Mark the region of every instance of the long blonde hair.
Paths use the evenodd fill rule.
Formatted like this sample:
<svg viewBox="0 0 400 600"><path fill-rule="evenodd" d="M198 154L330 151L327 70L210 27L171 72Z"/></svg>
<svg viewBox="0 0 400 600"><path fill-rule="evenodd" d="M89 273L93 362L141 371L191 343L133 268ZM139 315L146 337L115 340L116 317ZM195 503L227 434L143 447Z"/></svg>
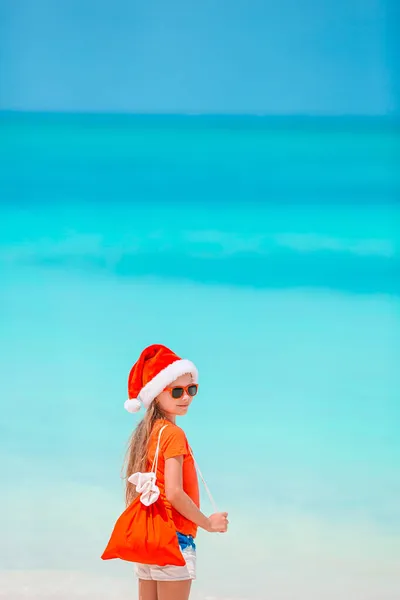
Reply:
<svg viewBox="0 0 400 600"><path fill-rule="evenodd" d="M125 488L125 499L127 507L136 498L137 494L134 486L126 480L133 473L140 472L145 472L147 467L147 455L150 436L156 421L160 419L166 419L166 416L160 408L155 399L150 406L141 422L139 423L129 439L128 446L124 462L124 478L126 481Z"/></svg>

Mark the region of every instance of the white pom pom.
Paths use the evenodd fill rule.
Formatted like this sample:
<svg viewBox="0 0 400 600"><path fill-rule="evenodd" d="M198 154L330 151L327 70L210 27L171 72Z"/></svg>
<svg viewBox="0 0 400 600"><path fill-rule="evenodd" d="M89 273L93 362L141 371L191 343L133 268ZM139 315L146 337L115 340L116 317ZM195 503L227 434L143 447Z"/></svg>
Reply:
<svg viewBox="0 0 400 600"><path fill-rule="evenodd" d="M135 413L139 411L141 407L141 403L138 399L134 398L136 399L130 399L126 400L124 404L124 408L129 412L131 413Z"/></svg>

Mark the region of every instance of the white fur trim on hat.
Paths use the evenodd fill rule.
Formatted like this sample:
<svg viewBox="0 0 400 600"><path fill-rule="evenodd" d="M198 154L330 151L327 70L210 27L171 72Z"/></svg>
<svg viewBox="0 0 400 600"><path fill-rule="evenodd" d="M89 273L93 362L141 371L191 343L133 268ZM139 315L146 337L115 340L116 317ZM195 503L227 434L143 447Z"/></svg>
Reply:
<svg viewBox="0 0 400 600"><path fill-rule="evenodd" d="M124 408L129 412L131 413L135 413L139 411L141 407L141 403L139 399L127 399L124 404Z"/></svg>
<svg viewBox="0 0 400 600"><path fill-rule="evenodd" d="M184 374L191 374L193 379L193 383L198 383L198 372L196 366L190 361L186 359L180 359L175 361L162 370L140 390L137 398L125 401L124 407L129 412L137 412L140 408L140 402L147 409L155 398L171 383Z"/></svg>

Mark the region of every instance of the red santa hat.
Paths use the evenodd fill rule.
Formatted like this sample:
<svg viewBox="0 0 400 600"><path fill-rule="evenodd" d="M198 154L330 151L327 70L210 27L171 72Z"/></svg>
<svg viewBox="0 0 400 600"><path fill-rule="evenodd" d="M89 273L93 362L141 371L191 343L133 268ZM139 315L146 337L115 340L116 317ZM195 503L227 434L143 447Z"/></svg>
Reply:
<svg viewBox="0 0 400 600"><path fill-rule="evenodd" d="M134 413L139 411L142 404L147 409L155 398L171 383L179 377L185 374L191 374L193 379L193 383L198 383L198 373L197 369L193 363L186 359L182 359L169 349L163 345L155 344L144 349L135 365L131 369L128 380L128 393L129 399L125 401L124 407L129 412Z"/></svg>

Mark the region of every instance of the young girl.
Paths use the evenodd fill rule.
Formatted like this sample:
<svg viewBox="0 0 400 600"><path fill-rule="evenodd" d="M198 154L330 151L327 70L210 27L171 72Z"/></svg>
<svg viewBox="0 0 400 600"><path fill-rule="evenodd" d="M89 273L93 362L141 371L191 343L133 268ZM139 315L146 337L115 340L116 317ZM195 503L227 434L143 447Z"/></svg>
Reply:
<svg viewBox="0 0 400 600"><path fill-rule="evenodd" d="M185 566L160 566L137 564L136 571L139 581L139 600L188 600L192 581L196 576L196 549L195 540L198 526L209 532L226 532L228 526L227 513L216 513L207 518L199 509L199 489L195 463L184 432L175 422L177 416L184 416L198 390L198 371L190 360L182 359L163 345L152 345L144 350L130 372L128 383L129 399L125 403L125 408L130 412L137 412L143 404L146 414L132 435L129 446L126 463L126 478L136 473L149 471L154 460L158 443L159 449L156 473L160 495L174 524L180 548L186 562ZM126 502L129 506L137 495L135 486L126 481Z"/></svg>

